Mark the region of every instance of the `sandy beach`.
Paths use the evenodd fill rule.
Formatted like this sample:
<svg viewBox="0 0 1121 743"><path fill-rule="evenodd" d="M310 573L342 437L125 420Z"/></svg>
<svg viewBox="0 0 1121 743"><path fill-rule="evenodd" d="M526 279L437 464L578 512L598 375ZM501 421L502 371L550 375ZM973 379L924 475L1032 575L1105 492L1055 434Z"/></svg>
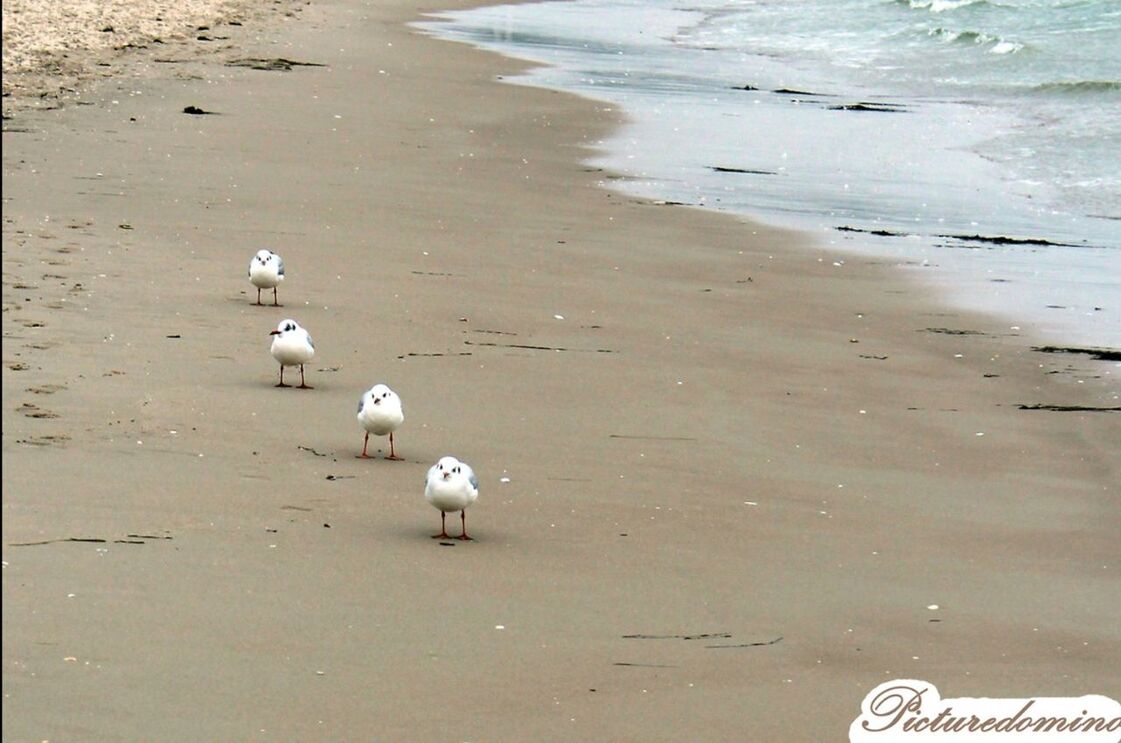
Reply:
<svg viewBox="0 0 1121 743"><path fill-rule="evenodd" d="M866 693L890 678L928 679L947 696L1118 696L1120 428L1118 362L1032 350L1045 344L996 319L957 311L883 261L829 253L799 234L611 192L611 176L581 162L622 115L595 102L503 82L521 63L422 35L407 27L423 13L471 3L328 0L305 5L202 8L207 36L84 53L113 65L108 76L74 71L75 91L44 107L34 84L6 96L3 141L3 723L6 741L265 740L842 740ZM469 462L480 476L480 498L467 514L475 542L433 540L440 517L423 499L424 472L445 453ZM401 462L362 458L355 403L377 381L401 394L406 420L394 439ZM308 390L278 389L268 332L291 316L316 339ZM282 254L287 270L278 308L255 305L245 266L263 246Z"/></svg>

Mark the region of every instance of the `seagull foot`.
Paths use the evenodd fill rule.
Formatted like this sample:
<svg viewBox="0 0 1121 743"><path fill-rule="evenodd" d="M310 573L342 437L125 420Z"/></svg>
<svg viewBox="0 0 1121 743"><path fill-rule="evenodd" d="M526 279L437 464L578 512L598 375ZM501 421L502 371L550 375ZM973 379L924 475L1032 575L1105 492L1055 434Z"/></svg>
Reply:
<svg viewBox="0 0 1121 743"><path fill-rule="evenodd" d="M285 387L283 388L291 387L291 385L287 384L281 382L273 386L278 387Z"/></svg>
<svg viewBox="0 0 1121 743"><path fill-rule="evenodd" d="M297 389L314 389L314 387L309 385L303 384L302 384L297 387Z"/></svg>
<svg viewBox="0 0 1121 743"><path fill-rule="evenodd" d="M393 461L404 461L404 458L396 455L389 455L385 457L385 459Z"/></svg>
<svg viewBox="0 0 1121 743"><path fill-rule="evenodd" d="M465 533L453 538L458 539L464 541L474 541L474 539L466 534L467 533Z"/></svg>
<svg viewBox="0 0 1121 743"><path fill-rule="evenodd" d="M436 539L444 539L451 538L450 536L445 533L435 535L431 535L431 538Z"/></svg>

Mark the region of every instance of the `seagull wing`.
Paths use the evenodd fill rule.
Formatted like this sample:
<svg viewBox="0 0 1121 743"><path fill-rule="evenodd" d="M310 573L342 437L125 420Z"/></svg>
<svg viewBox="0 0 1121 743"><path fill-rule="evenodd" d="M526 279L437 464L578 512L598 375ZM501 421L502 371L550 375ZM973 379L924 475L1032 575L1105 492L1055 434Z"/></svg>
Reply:
<svg viewBox="0 0 1121 743"><path fill-rule="evenodd" d="M278 266L278 275L282 277L285 275L285 270L283 261L278 254L277 256Z"/></svg>

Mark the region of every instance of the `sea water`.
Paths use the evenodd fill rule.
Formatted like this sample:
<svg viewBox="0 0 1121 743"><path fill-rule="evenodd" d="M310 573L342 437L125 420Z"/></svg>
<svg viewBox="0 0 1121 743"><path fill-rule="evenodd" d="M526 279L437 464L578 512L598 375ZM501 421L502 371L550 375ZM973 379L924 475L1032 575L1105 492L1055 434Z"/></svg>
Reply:
<svg viewBox="0 0 1121 743"><path fill-rule="evenodd" d="M621 107L631 121L604 143L593 163L629 177L611 185L638 195L725 211L812 231L824 246L879 255L940 285L956 304L1001 315L1011 329L1067 344L1121 347L1121 0L574 0L489 7L439 15L437 22L421 24L428 32L545 64L516 81L574 92Z"/></svg>

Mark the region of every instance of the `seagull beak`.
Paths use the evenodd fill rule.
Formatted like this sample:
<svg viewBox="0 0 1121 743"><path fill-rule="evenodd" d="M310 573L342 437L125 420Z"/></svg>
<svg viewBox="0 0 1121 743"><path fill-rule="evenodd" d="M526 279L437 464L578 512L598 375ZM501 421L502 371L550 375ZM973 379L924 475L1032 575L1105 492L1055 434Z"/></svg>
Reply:
<svg viewBox="0 0 1121 743"><path fill-rule="evenodd" d="M270 332L269 335L279 335L280 333L280 331L276 330L274 330Z"/></svg>
<svg viewBox="0 0 1121 743"><path fill-rule="evenodd" d="M443 475L443 479L446 480L450 478L450 472L444 472Z"/></svg>
<svg viewBox="0 0 1121 743"><path fill-rule="evenodd" d="M381 398L377 398L373 400L373 403L376 405L380 405L381 400L379 399Z"/></svg>

